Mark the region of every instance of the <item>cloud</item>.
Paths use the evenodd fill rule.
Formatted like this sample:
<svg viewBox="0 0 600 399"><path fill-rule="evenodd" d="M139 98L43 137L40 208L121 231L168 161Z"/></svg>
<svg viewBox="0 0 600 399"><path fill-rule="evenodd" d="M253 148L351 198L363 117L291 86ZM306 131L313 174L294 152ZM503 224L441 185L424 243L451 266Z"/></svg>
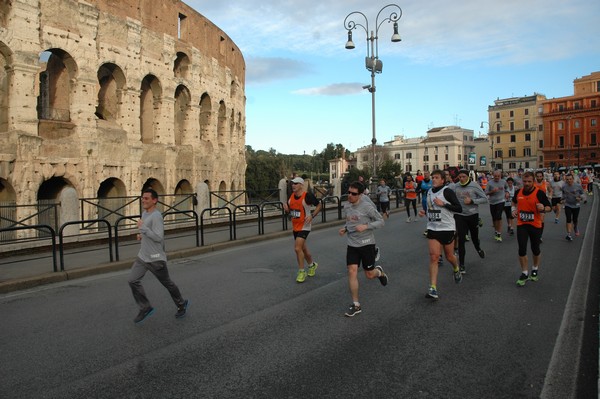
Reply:
<svg viewBox="0 0 600 399"><path fill-rule="evenodd" d="M318 87L301 89L293 91L293 94L304 95L314 95L337 96L350 95L354 94L358 94L364 91L362 83L337 83L329 85Z"/></svg>
<svg viewBox="0 0 600 399"><path fill-rule="evenodd" d="M266 83L279 80L284 80L293 79L313 73L312 67L305 62L288 58L274 57L252 57L247 59L247 70L246 79L248 84L255 84Z"/></svg>

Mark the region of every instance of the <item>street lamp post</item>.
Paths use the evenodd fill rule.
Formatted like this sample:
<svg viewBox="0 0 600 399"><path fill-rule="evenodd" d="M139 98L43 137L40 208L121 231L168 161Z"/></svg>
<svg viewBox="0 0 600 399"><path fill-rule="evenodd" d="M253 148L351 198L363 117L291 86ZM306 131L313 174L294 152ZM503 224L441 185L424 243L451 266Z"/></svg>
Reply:
<svg viewBox="0 0 600 399"><path fill-rule="evenodd" d="M500 128L502 127L502 123L501 121L497 121L492 124L486 121L482 121L479 128L483 128L484 123L489 125L488 126L489 130L488 131L488 138L489 138L491 142L491 146L492 154L491 162L492 169L497 169L495 168L494 159L494 141L492 135L492 126L496 126L497 124ZM502 165L503 163L503 155L502 157ZM503 164L501 168L502 170L503 168Z"/></svg>
<svg viewBox="0 0 600 399"><path fill-rule="evenodd" d="M372 138L373 176L376 176L376 132L375 103L375 94L376 90L375 81L375 77L376 73L382 73L383 64L378 55L378 37L379 29L384 22L393 23L393 34L391 38L391 42L400 42L401 38L398 32L398 21L402 15L402 10L397 4L388 4L379 10L375 20L375 30L369 30L369 22L367 16L361 12L357 11L352 12L345 17L344 22L344 27L348 32L348 40L345 46L346 49L354 49L355 46L352 40L352 31L359 26L364 29L366 34L367 46L367 51L365 59L365 65L367 70L371 72L371 84L362 87L371 93L372 101ZM381 13L388 8L392 8L390 15L379 21ZM353 18L359 16L364 18L364 24L355 22Z"/></svg>

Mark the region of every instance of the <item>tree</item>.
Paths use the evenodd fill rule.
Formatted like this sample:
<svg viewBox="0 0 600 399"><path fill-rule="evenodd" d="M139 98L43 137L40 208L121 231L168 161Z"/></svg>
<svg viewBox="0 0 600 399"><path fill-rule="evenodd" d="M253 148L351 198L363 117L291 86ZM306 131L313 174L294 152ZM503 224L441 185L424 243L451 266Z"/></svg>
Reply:
<svg viewBox="0 0 600 399"><path fill-rule="evenodd" d="M381 178L385 179L387 184L392 188L396 185L396 181L395 177L401 175L402 171L401 165L397 163L390 159L385 159L378 168L378 178L381 179Z"/></svg>

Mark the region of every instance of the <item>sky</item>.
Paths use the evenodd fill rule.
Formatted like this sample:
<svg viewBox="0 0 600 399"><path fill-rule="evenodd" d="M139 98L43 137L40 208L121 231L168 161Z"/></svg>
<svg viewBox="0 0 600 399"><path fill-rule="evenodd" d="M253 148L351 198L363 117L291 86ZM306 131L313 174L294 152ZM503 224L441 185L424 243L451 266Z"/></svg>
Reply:
<svg viewBox="0 0 600 399"><path fill-rule="evenodd" d="M421 137L432 127L457 125L483 135L487 133L487 110L494 100L540 93L550 98L573 95L573 80L600 70L600 45L599 0L426 0L410 0L395 3L403 10L398 25L402 42L392 43L393 26L385 20L397 8L387 7L379 14L378 53L383 63L383 72L376 75L376 138L379 145L398 136ZM329 143L342 144L351 151L372 144L372 97L363 87L371 83L371 73L366 70L367 34L360 26L353 30L354 51L345 49L348 34L343 21L349 13L360 11L350 19L364 26L367 18L369 31L375 30L377 13L390 1L242 0L183 0L224 31L242 51L246 64L246 144L257 150L273 150L285 154L310 154L321 152Z"/></svg>

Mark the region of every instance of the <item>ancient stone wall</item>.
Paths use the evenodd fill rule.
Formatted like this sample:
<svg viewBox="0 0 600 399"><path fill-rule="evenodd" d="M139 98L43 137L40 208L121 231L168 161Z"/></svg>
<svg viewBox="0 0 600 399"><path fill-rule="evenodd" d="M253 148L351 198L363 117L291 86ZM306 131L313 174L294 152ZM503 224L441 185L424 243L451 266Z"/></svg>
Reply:
<svg viewBox="0 0 600 399"><path fill-rule="evenodd" d="M240 190L245 188L245 62L239 49L223 31L179 0L9 0L0 4L0 198L14 197L13 202L18 205L34 204L41 198L48 199L48 186L58 199L57 187L73 188L79 198L94 198L109 192L111 196L138 196L143 187L151 186L162 194L181 192L181 187L196 187L205 182L211 190ZM83 217L94 218L97 211L90 208Z"/></svg>

